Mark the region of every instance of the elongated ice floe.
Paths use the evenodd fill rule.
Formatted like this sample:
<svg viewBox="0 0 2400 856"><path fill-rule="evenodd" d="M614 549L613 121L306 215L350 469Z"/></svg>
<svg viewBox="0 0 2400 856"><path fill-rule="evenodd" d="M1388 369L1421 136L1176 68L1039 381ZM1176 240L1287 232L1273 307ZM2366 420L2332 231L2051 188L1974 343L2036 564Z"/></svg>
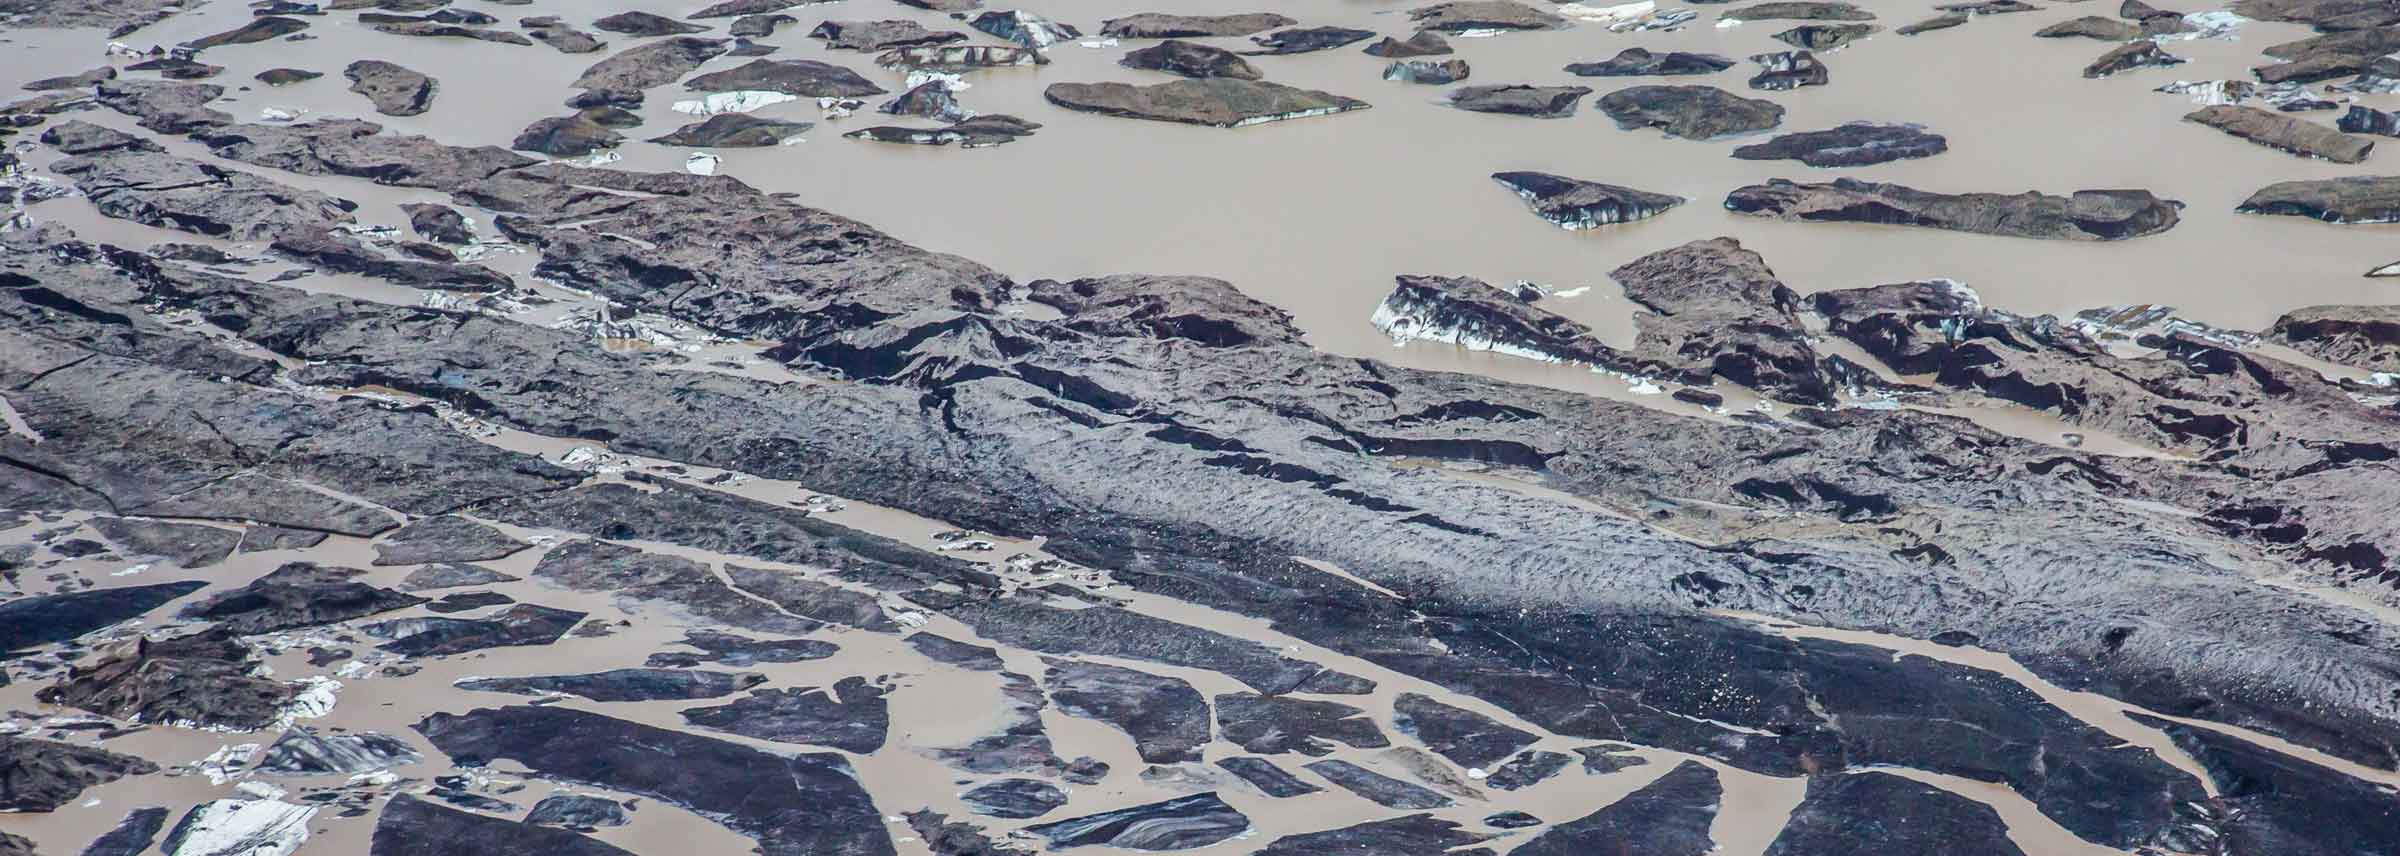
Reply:
<svg viewBox="0 0 2400 856"><path fill-rule="evenodd" d="M770 90L740 90L736 91L711 93L697 99L678 100L674 103L672 109L680 113L703 116L710 116L726 113L747 113L776 104L798 100L798 96Z"/></svg>
<svg viewBox="0 0 2400 856"><path fill-rule="evenodd" d="M1681 197L1537 172L1516 171L1496 173L1491 176L1495 182L1517 194L1538 217L1568 230L1584 230L1647 219L1688 201Z"/></svg>

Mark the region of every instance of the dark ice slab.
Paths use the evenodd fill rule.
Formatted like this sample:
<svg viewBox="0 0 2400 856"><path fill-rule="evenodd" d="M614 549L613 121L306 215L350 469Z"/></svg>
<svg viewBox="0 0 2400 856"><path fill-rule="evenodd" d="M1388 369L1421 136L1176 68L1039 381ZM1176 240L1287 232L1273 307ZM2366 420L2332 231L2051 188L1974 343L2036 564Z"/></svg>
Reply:
<svg viewBox="0 0 2400 856"><path fill-rule="evenodd" d="M1210 792L1030 827L1026 831L1047 839L1052 847L1061 849L1098 844L1127 849L1155 851L1192 849L1220 842L1250 830L1249 819Z"/></svg>
<svg viewBox="0 0 2400 856"><path fill-rule="evenodd" d="M542 676L475 678L457 681L455 687L473 691L510 693L522 695L567 694L604 702L707 699L725 696L762 684L767 678L759 673L735 673L682 669L625 668L592 673Z"/></svg>
<svg viewBox="0 0 2400 856"><path fill-rule="evenodd" d="M566 708L523 706L430 716L414 727L461 766L479 766L504 759L520 764L539 776L584 783L650 797L699 813L757 841L763 856L891 856L895 849L881 818L848 761L838 754L820 753L780 756L721 740L657 728Z"/></svg>
<svg viewBox="0 0 2400 856"><path fill-rule="evenodd" d="M1557 824L1511 852L1523 856L1582 856L1599 853L1641 853L1650 856L1701 856L1716 848L1709 834L1723 794L1716 771L1689 760L1635 792L1580 819Z"/></svg>

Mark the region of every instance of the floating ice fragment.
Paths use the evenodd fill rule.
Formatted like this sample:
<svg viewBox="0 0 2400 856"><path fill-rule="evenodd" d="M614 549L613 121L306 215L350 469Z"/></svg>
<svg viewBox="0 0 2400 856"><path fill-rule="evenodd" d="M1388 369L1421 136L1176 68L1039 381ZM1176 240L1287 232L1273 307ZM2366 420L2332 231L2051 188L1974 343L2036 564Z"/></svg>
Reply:
<svg viewBox="0 0 2400 856"><path fill-rule="evenodd" d="M671 107L675 112L703 116L712 116L724 113L747 113L776 104L799 100L798 96L770 90L741 90L737 91L711 93L698 99L678 100Z"/></svg>
<svg viewBox="0 0 2400 856"><path fill-rule="evenodd" d="M289 107L270 107L261 108L259 114L262 121L275 122L291 122L297 120L308 111L303 108Z"/></svg>
<svg viewBox="0 0 2400 856"><path fill-rule="evenodd" d="M1656 0L1641 0L1634 2L1608 6L1593 6L1581 3L1566 3L1552 9L1557 14L1578 21L1601 23L1635 22L1652 14L1657 8Z"/></svg>
<svg viewBox="0 0 2400 856"><path fill-rule="evenodd" d="M249 766L249 759L261 748L258 743L223 745L218 750L188 766L190 770L204 776L214 785L222 785L246 772Z"/></svg>
<svg viewBox="0 0 2400 856"><path fill-rule="evenodd" d="M273 800L222 799L195 807L172 829L160 850L168 856L286 856L298 849L308 836L307 825L317 809Z"/></svg>
<svg viewBox="0 0 2400 856"><path fill-rule="evenodd" d="M971 84L965 82L961 74L919 69L912 69L905 76L904 89L913 89L926 83L937 81L942 82L947 90L955 92L971 88Z"/></svg>
<svg viewBox="0 0 2400 856"><path fill-rule="evenodd" d="M317 676L303 679L304 686L282 710L278 717L278 724L287 727L295 720L319 718L331 713L337 703L337 693L342 686L341 682L330 677Z"/></svg>
<svg viewBox="0 0 2400 856"><path fill-rule="evenodd" d="M686 158L685 169L692 174L707 176L716 175L720 160L718 156L707 153L693 153Z"/></svg>
<svg viewBox="0 0 2400 856"><path fill-rule="evenodd" d="M2229 40L2239 40L2239 30L2251 20L2230 11L2209 11L2184 15L2182 20L2191 28L2184 32L2160 35L2152 38L2159 41L2208 39Z"/></svg>

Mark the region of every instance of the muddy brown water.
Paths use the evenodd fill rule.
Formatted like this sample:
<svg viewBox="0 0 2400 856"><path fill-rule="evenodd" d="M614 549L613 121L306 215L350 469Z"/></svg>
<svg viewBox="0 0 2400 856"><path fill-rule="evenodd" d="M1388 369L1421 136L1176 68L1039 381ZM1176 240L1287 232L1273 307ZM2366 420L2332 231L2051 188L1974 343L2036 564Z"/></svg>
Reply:
<svg viewBox="0 0 2400 856"><path fill-rule="evenodd" d="M1601 26L1450 40L1475 71L1469 83L1581 84L1597 90L1573 118L1545 120L1461 112L1440 104L1443 88L1381 81L1382 60L1347 49L1251 59L1271 80L1365 99L1374 110L1228 130L1076 114L1043 103L1040 90L1053 82L1170 79L1115 65L1138 41L1105 48L1053 46L1048 67L973 72L960 98L970 109L1028 117L1047 126L1026 141L980 150L883 145L839 138L839 133L892 118L870 112L821 124L797 146L718 150L722 173L870 223L916 244L973 258L1021 279L1137 272L1215 275L1292 312L1320 348L1410 363L1581 385L1552 368L1422 346L1394 350L1363 320L1400 273L1444 273L1593 290L1551 306L1621 340L1631 333L1630 308L1605 277L1616 264L1683 241L1730 234L1761 253L1801 292L1934 277L1964 280L2002 309L2056 313L2131 302L2169 305L2200 321L2255 330L2298 305L2383 302L2393 286L2359 275L2400 255L2390 226L2342 226L2232 212L2251 191L2274 181L2379 172L2400 146L2351 167L2283 155L2180 120L2189 99L2150 90L2171 81L2245 77L2264 46L2308 35L2304 26L2251 22L2234 39L2165 42L2190 63L2087 81L2079 70L2109 46L2089 39L2033 39L2031 31L2071 16L2111 12L2095 4L2053 4L2038 12L1981 17L1962 27L1906 38L1886 32L1824 56L1832 84L1773 94L1745 90L1749 66L1673 83L1706 83L1785 105L1784 132L1862 120L1918 122L1950 138L1951 152L1932 158L1838 171L1728 157L1741 140L1697 142L1620 129L1589 106L1601 93L1655 79L1574 78L1560 68L1635 46L1742 56L1787 48L1768 37L1794 21L1711 26L1723 6L1694 6L1702 18L1674 32L1611 33ZM315 116L359 116L454 143L505 143L533 118L563 114L571 78L598 57L467 41L379 35L339 15L314 19L316 40L218 48L206 58L228 68L229 112L253 121L260 107L302 108ZM1892 227L1782 223L1730 214L1718 204L1731 188L1776 177L1821 181L1839 175L1894 181L1934 191L2007 191L2137 187L2187 202L2182 224L2166 234L2114 244L2035 241ZM1487 176L1504 168L1541 170L1685 196L1690 203L1653 220L1589 233L1567 233L1535 218ZM790 10L801 22L770 39L785 57L837 61L896 91L901 76L803 35L820 20L905 18L991 40L942 15L877 0L848 0ZM433 110L417 117L376 117L340 77L340 67L357 57L391 58L444 81ZM0 61L0 86L98 63L98 32L15 33L35 58ZM1046 0L1018 6L1096 32L1099 20L1138 11L1193 13L1252 11L1235 0L1162 0L1155 4ZM680 89L655 89L622 153L627 168L678 170L691 150L638 142L693 119L670 109ZM1408 2L1352 2L1285 11L1309 25L1341 25L1406 36ZM239 25L248 10L220 2L127 37L139 46L180 41ZM547 0L488 9L503 19L550 13L587 23L597 11ZM328 73L324 79L277 89L249 82L253 72L285 64ZM1887 28L1930 16L1932 3L1865 3ZM758 114L818 121L815 105L792 101ZM706 5L659 3L644 8L673 15ZM2369 95L2364 103L2390 109L2400 98ZM612 50L640 41L607 33Z"/></svg>
<svg viewBox="0 0 2400 856"><path fill-rule="evenodd" d="M2390 285L2358 274L2400 256L2389 227L2345 227L2233 214L2234 203L2271 181L2384 171L2400 144L2355 168L2302 160L2180 122L2187 99L2149 91L2164 82L2245 76L2261 46L2304 36L2302 27L2250 23L2237 40L2169 42L2191 64L2091 81L2078 73L2106 44L2030 38L2032 29L2105 7L2059 4L1910 38L1885 33L1828 55L1832 86L1761 95L1789 107L1782 131L1813 130L1856 119L1920 122L1950 137L1949 154L1838 172L1728 158L1737 141L1692 142L1619 129L1588 106L1569 119L1539 120L1458 112L1438 103L1444 89L1380 81L1382 61L1349 49L1253 60L1272 80L1367 99L1373 110L1228 131L1067 113L1041 102L1042 87L1064 81L1167 79L1114 65L1138 41L1099 49L1058 45L1048 67L971 73L964 104L1045 123L1034 138L978 151L865 144L838 135L889 118L871 113L825 122L803 101L766 108L761 115L822 121L802 145L721 152L720 172L872 224L916 244L978 260L1020 279L1141 272L1216 275L1292 313L1320 348L1427 368L1458 370L1663 404L1580 368L1421 344L1396 349L1365 321L1399 273L1459 274L1591 291L1547 303L1621 343L1631 338L1631 308L1605 276L1618 263L1687 240L1732 234L1803 292L1939 276L1968 281L1998 308L2057 314L2107 304L2161 303L2207 323L2256 329L2296 305L2384 301ZM310 19L316 39L211 50L232 97L218 106L248 122L265 106L363 118L459 144L505 143L535 117L563 114L568 81L600 55L376 34L339 14ZM2142 187L2188 203L2181 226L2164 235L2113 244L2042 242L1896 228L1772 222L1726 214L1717 203L1733 187L1774 177L1821 180L1837 175L1896 181L1940 192ZM956 795L977 780L924 754L987 734L1004 716L996 677L930 662L891 635L826 629L843 652L828 660L751 666L777 686L824 686L843 676L891 677L893 726L886 750L852 760L886 814L930 807L1001 833L1025 824L968 817ZM425 661L412 677L346 677L334 712L307 725L394 733L429 759L396 772L422 781L453 767L406 727L430 713L522 702L522 697L452 690L455 679L631 667L681 637L689 622L663 609L526 581L487 588L627 625L613 635ZM1585 84L1600 94L1645 80L1575 79L1558 69L1634 46L1741 56L1786 48L1767 37L1791 21L1710 27L1722 6L1698 6L1702 19L1676 32L1611 33L1600 27L1452 40L1480 83ZM1254 620L1111 587L1137 610L1254 640L1379 682L1374 695L1335 698L1367 709L1389 733L1393 696L1419 691L1542 736L1537 748L1568 751L1584 742L1549 734L1491 705L1287 637ZM1653 221L1579 234L1551 228L1486 177L1505 168L1540 170L1686 196L1691 202ZM91 789L88 804L0 821L53 853L73 853L135 806L187 807L231 792L201 776L147 776ZM2053 688L2001 656L1869 634L1775 625L1782 632L1859 642L1995 670L2099 728L2194 773L2197 765L2113 700ZM1642 786L1683 758L1641 748L1650 763L1599 777L1572 768L1538 786L1435 812L1474 827L1489 812L1514 807L1556 822L1580 816ZM1114 770L1043 821L1164 799L1186 791L1141 780L1129 739L1104 725L1046 710L1041 715L1062 757L1097 756ZM1338 790L1273 801L1220 774L1219 794L1254 820L1254 832L1205 852L1245 853L1279 837L1395 815ZM80 559L45 568L107 585L196 578L221 591L295 559L369 568L369 542L337 537L312 550L246 554L197 572L161 564L118 578L134 561ZM1724 854L1763 853L1804 785L1714 765L1727 790L1714 832ZM707 819L646 799L632 824L597 835L636 852L746 853L752 843ZM791 10L801 21L772 38L784 57L838 61L897 91L900 76L804 37L819 20L907 18L962 31L963 23L880 0L848 0ZM433 111L418 117L376 117L338 72L355 58L394 59L444 81ZM9 32L0 88L102 63L100 31ZM1995 806L2028 853L2115 853L2073 837L2007 789L1914 771L1897 771ZM174 767L230 745L274 738L155 727L106 744ZM1233 0L1163 0L1155 5L1044 0L1021 7L1095 32L1100 19L1141 11L1212 13L1256 10ZM90 236L138 245L193 237L108 220L74 198L35 205L33 214ZM1407 3L1348 1L1286 12L1308 25L1346 25L1405 37ZM403 226L397 203L434 197L355 181L261 173L361 201L362 222ZM126 38L142 48L230 29L249 18L241 3L216 2ZM852 502L828 518L930 548L945 523ZM346 819L317 815L304 854L364 853L373 817ZM423 294L357 278L313 276L295 286L402 304ZM562 703L670 728L690 702L609 703ZM709 488L785 504L811 495L804 485L752 478ZM504 19L555 13L584 24L603 10L546 0L482 9ZM621 150L627 168L678 170L689 150L632 142ZM694 119L670 110L680 91L654 90L636 141ZM1189 681L1205 695L1242 689L1213 672L1095 658ZM2009 433L2055 440L2056 423L2013 413L1972 415ZM575 444L503 430L487 441L557 459ZM277 65L327 73L312 83L272 90L247 78ZM1931 15L1930 2L1869 4L1887 28ZM32 698L41 681L0 688L0 708L59 714ZM2241 736L2380 782L2395 778L2238 730ZM333 673L306 664L297 647L268 660L278 677ZM1332 756L1409 777L1376 750L1342 749ZM485 791L525 809L555 786L530 780L520 792ZM1001 646L1010 670L1040 677L1041 656ZM519 319L544 324L582 297L542 287L560 305ZM987 645L964 627L934 615L926 630ZM1748 66L1697 80L1741 93ZM486 565L523 576L539 548ZM2150 451L2097 436L2088 448L2125 455ZM717 564L735 559L651 543L643 546ZM522 275L532 258L501 255L485 263ZM706 353L743 360L747 347L715 342ZM371 581L393 584L410 568L372 568ZM903 854L927 852L895 821ZM658 3L648 11L686 14L702 5ZM751 361L743 373L799 381ZM124 117L95 112L79 117L128 128ZM1507 475L1462 471L1455 476L1499 484ZM208 157L190 143L163 141L181 155ZM511 528L517 535L557 541L562 533ZM1002 543L991 560L1040 545ZM13 542L55 523L0 533ZM296 791L338 782L278 780ZM822 578L814 569L739 561ZM798 748L718 735L777 752ZM641 40L605 34L615 49Z"/></svg>

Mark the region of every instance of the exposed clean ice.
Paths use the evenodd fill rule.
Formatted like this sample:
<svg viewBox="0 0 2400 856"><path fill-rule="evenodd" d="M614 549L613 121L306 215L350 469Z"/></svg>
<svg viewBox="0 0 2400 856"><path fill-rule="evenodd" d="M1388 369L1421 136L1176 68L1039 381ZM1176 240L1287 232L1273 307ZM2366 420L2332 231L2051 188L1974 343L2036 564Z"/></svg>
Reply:
<svg viewBox="0 0 2400 856"><path fill-rule="evenodd" d="M698 99L680 100L674 103L672 109L677 112L702 116L710 116L726 113L747 113L776 104L799 100L798 96L770 90L741 90L737 91L711 93Z"/></svg>
<svg viewBox="0 0 2400 856"><path fill-rule="evenodd" d="M160 850L168 856L287 856L297 850L308 837L308 823L317 809L268 799L222 799L195 807L174 829Z"/></svg>

